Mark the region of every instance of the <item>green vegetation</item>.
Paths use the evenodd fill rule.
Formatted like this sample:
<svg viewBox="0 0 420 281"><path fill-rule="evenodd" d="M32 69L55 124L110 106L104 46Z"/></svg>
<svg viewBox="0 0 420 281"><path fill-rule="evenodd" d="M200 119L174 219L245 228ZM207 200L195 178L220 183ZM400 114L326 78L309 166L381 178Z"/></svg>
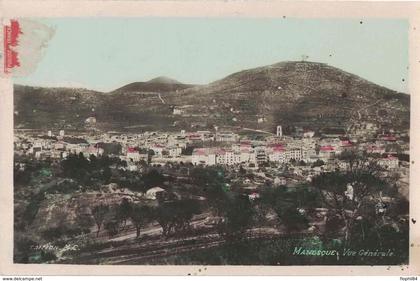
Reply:
<svg viewBox="0 0 420 281"><path fill-rule="evenodd" d="M382 170L375 165L367 163L351 154L343 155L351 164L349 170L323 173L313 178L312 182L275 187L268 181L258 191L259 196L252 199L232 179L238 177L256 179L256 175L249 174L242 166L231 170L221 167L195 167L180 165L167 165L160 167L147 167L141 172L129 172L124 170L124 163L119 160L107 157L85 157L80 153L58 163L35 161L25 170L15 168L24 178L17 184L15 197L24 207L24 211L15 213L20 223L16 225L15 262L56 262L64 258L78 258L70 252L62 253L55 249L39 249L32 246L48 243L57 248L71 241L80 241L81 251L85 253L92 248L108 247L106 240L122 235L127 235L127 231L133 230L133 240L141 246L143 242L151 243L155 240L170 243L180 238L191 250L178 255L150 259L149 263L246 264L394 264L406 263L408 256L408 201L399 195L394 185L390 185L395 179L381 177ZM387 258L357 257L321 257L293 255L294 247L311 247L315 249L343 251L347 248L368 250L389 249L395 252L395 257ZM119 185L136 192L145 192L149 187L160 186L165 188L166 196L158 196L153 202L117 194L113 192ZM55 206L58 216L46 225L39 226L39 211L45 212L44 202ZM213 235L214 246L200 250L194 248L194 240L199 241L200 233ZM203 214L212 219L207 226L196 229L194 223L195 216ZM393 200L386 203L386 211L378 211L378 203L384 195L392 195ZM161 237L150 237L143 232L151 227L160 229ZM175 177L164 175L164 171L187 175L181 185ZM117 199L102 199L104 184ZM93 195L88 204L79 204L85 193ZM36 231L29 237L22 235L30 229ZM74 205L61 210L61 202ZM188 184L188 189L178 188Z"/></svg>

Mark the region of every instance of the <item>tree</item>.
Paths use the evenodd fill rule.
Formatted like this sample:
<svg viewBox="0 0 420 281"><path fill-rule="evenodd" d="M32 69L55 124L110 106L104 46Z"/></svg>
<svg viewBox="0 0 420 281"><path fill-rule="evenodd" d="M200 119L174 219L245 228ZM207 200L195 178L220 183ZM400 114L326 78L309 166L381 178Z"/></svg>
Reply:
<svg viewBox="0 0 420 281"><path fill-rule="evenodd" d="M117 221L122 223L123 227L123 229L125 228L128 217L129 218L132 211L132 207L130 203L127 198L123 198L123 199L116 209L116 219Z"/></svg>
<svg viewBox="0 0 420 281"><path fill-rule="evenodd" d="M94 218L93 220L92 216L87 213L86 214L85 208L81 207L81 205L79 205L76 209L76 215L75 224L85 233L90 233L90 228L95 225Z"/></svg>
<svg viewBox="0 0 420 281"><path fill-rule="evenodd" d="M249 200L248 196L240 195L234 195L233 197L229 198L225 201L225 208L223 214L223 220L219 226L219 233L227 239L232 240L237 239L242 237L244 233L249 227L252 224L254 216L254 210L252 205Z"/></svg>
<svg viewBox="0 0 420 281"><path fill-rule="evenodd" d="M304 160L300 160L298 165L301 166L306 166L306 162Z"/></svg>
<svg viewBox="0 0 420 281"><path fill-rule="evenodd" d="M228 189L225 178L223 169L219 167L196 167L191 170L191 177L195 184L202 188L205 197L206 197L212 211L216 213L216 215L220 215L223 213L224 203L225 202Z"/></svg>
<svg viewBox="0 0 420 281"><path fill-rule="evenodd" d="M195 184L202 186L208 185L218 181L223 173L223 172L220 168L216 167L201 167L197 166L199 167L195 167L191 170L190 175Z"/></svg>
<svg viewBox="0 0 420 281"><path fill-rule="evenodd" d="M155 169L152 169L142 177L144 184L147 188L149 188L157 186L162 185L165 179L164 176Z"/></svg>
<svg viewBox="0 0 420 281"><path fill-rule="evenodd" d="M158 206L155 212L155 218L161 226L163 231L163 235L167 237L173 232L185 231L185 230L189 229L191 221L194 215L200 213L200 207L198 201L190 199L184 199L182 200L173 201L169 202L165 202Z"/></svg>
<svg viewBox="0 0 420 281"><path fill-rule="evenodd" d="M173 211L174 211L172 204L174 202L167 202L158 206L155 211L155 216L156 220L160 225L162 228L162 232L163 236L167 237L170 235L171 231L174 227L175 223L175 216Z"/></svg>
<svg viewBox="0 0 420 281"><path fill-rule="evenodd" d="M323 161L319 159L317 159L311 166L312 168L316 167L320 167L324 165L325 164L324 161Z"/></svg>
<svg viewBox="0 0 420 281"><path fill-rule="evenodd" d="M149 149L147 152L148 162L149 163L151 162L152 158L155 154L154 150Z"/></svg>
<svg viewBox="0 0 420 281"><path fill-rule="evenodd" d="M101 171L102 171L101 178L101 179L105 184L109 184L110 182L111 176L112 178L112 173L110 168L109 166L105 166Z"/></svg>
<svg viewBox="0 0 420 281"><path fill-rule="evenodd" d="M70 154L67 158L62 161L62 167L65 178L66 177L72 178L79 181L80 182L84 182L88 180L88 173L90 169L89 166L89 161L84 157L83 153L79 153L78 155L74 154Z"/></svg>
<svg viewBox="0 0 420 281"><path fill-rule="evenodd" d="M261 193L259 204L263 210L273 210L277 216L278 222L284 226L288 232L300 231L308 227L308 220L304 212L310 212L315 208L319 206L319 201L314 190L308 186L303 185L301 186L297 186L292 189L282 186L276 189L268 188L264 189Z"/></svg>
<svg viewBox="0 0 420 281"><path fill-rule="evenodd" d="M189 199L184 199L176 201L175 206L175 229L178 231L182 230L186 230L190 228L190 224L194 215L199 214L201 210L199 203L197 200Z"/></svg>
<svg viewBox="0 0 420 281"><path fill-rule="evenodd" d="M130 216L129 216L131 221L135 227L136 229L136 238L140 238L140 233L141 227L142 227L153 219L153 211L149 206L138 204L133 204L131 208Z"/></svg>
<svg viewBox="0 0 420 281"><path fill-rule="evenodd" d="M275 209L275 210L279 220L286 228L288 232L300 231L308 228L308 220L304 214L300 212L299 211L298 209L292 206L285 207L287 208L281 207Z"/></svg>
<svg viewBox="0 0 420 281"><path fill-rule="evenodd" d="M326 216L325 229L325 236L331 238L336 238L340 235L340 231L344 226L344 222L340 214L339 214L335 211L329 211Z"/></svg>
<svg viewBox="0 0 420 281"><path fill-rule="evenodd" d="M356 160L350 170L346 172L341 172L337 171L324 173L312 179L312 183L318 190L323 203L336 213L344 221L345 227L345 241L349 241L352 228L356 218L361 215L360 211L368 204L374 200L380 200L380 191L384 189L388 184L380 178L380 170L377 169L376 166L369 163L361 164L360 160Z"/></svg>
<svg viewBox="0 0 420 281"><path fill-rule="evenodd" d="M104 224L104 228L106 229L109 236L110 237L112 237L119 233L119 223L116 219L112 219L110 220L105 222Z"/></svg>
<svg viewBox="0 0 420 281"><path fill-rule="evenodd" d="M349 165L349 169L352 170L354 169L356 164L357 165L360 163L365 163L366 161L366 160L363 156L356 153L355 151L351 150L344 150L340 155L338 159L341 161L347 162Z"/></svg>
<svg viewBox="0 0 420 281"><path fill-rule="evenodd" d="M128 171L120 171L121 175L117 178L116 177L115 181L119 186L123 186L128 188L134 191L144 192L147 191L147 187L145 187L143 182L139 174L140 173Z"/></svg>
<svg viewBox="0 0 420 281"><path fill-rule="evenodd" d="M321 207L320 198L318 191L314 188L306 184L302 184L291 188L285 186L281 186L275 189L271 188L266 188L261 191L260 196L259 205L261 205L264 210L271 209L277 213L279 218L280 219L284 210L289 209L303 209L309 214L313 213L315 208Z"/></svg>
<svg viewBox="0 0 420 281"><path fill-rule="evenodd" d="M96 237L98 237L102 225L108 212L110 211L109 206L101 204L96 206L92 209L92 215L97 226L97 230Z"/></svg>

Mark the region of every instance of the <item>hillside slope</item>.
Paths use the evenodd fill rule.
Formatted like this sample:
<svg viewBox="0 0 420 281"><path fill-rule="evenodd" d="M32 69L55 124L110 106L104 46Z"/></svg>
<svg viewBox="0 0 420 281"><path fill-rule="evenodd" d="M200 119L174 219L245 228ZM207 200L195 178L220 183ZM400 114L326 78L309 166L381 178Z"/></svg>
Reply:
<svg viewBox="0 0 420 281"><path fill-rule="evenodd" d="M169 130L188 129L196 125L206 128L216 126L244 127L274 131L276 125L281 123L284 127L299 126L316 129L330 127L351 128L354 124L374 123L385 128L391 127L409 129L410 96L390 90L326 64L310 62L284 62L267 66L241 71L204 86L191 86L181 89L151 89L137 88L130 84L115 91L107 94L77 89L37 89L19 86L15 86L15 109L18 113L15 126L30 128L42 126L55 126L60 123L83 129L83 120L93 114L97 117L99 129L124 129L143 130L164 129ZM163 85L161 78L156 81L138 82ZM175 115L171 112L175 106L182 111ZM170 79L166 85L176 85Z"/></svg>

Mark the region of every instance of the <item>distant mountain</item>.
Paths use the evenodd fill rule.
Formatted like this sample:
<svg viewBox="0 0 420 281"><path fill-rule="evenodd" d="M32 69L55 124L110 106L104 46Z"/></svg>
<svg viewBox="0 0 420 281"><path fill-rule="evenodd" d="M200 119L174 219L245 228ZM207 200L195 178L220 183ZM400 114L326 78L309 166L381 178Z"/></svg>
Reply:
<svg viewBox="0 0 420 281"><path fill-rule="evenodd" d="M284 62L238 72L207 85L199 86L185 85L168 78L161 77L145 82L132 83L107 94L77 89L44 89L15 86L15 109L17 113L15 120L15 126L27 128L65 125L83 129L85 118L93 114L97 117L99 129L147 130L160 129L172 130L187 129L195 126L210 128L216 125L220 127L263 129L274 132L276 125L281 124L285 128L293 126L316 129L329 128L342 128L348 130L366 123L373 123L385 128L409 129L410 95L393 91L326 64L300 61L298 62ZM179 109L175 115L173 111L175 107Z"/></svg>
<svg viewBox="0 0 420 281"><path fill-rule="evenodd" d="M168 84L181 85L182 83L174 79L167 77L163 76L159 76L146 82L147 83L153 83Z"/></svg>
<svg viewBox="0 0 420 281"><path fill-rule="evenodd" d="M195 86L193 85L184 84L178 81L164 76L160 76L150 80L146 82L137 82L131 83L112 91L113 93L120 92L118 93L125 92L123 93L130 92L138 92L142 93L147 92L169 92L186 89Z"/></svg>

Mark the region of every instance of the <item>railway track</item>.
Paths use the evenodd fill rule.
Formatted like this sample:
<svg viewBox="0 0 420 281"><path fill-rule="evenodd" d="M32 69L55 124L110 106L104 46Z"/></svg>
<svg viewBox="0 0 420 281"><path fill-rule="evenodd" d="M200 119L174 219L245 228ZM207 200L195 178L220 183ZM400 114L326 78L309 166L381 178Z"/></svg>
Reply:
<svg viewBox="0 0 420 281"><path fill-rule="evenodd" d="M193 251L212 248L223 244L227 241L217 233L212 233L204 235L179 239L166 241L158 240L140 243L135 241L131 241L124 245L114 248L111 247L106 249L82 254L76 261L77 264L91 264L96 263L114 265L133 264L148 264L154 260L181 254ZM249 231L243 239L267 239L279 237L278 234Z"/></svg>

